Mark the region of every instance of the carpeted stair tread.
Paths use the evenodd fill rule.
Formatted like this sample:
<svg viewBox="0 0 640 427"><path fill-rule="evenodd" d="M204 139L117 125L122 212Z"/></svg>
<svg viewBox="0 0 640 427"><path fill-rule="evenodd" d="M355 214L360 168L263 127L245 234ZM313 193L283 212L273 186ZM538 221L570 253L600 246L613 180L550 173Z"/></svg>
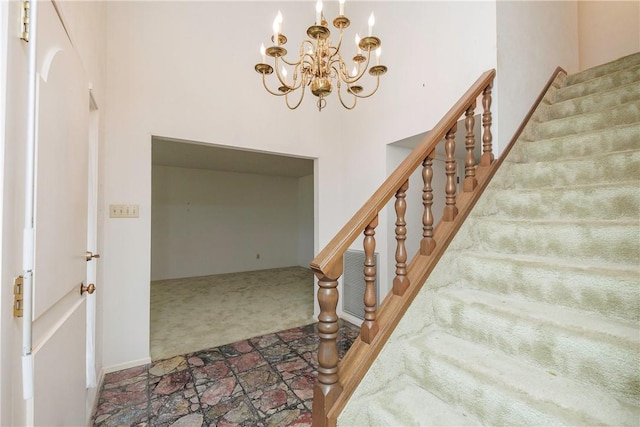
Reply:
<svg viewBox="0 0 640 427"><path fill-rule="evenodd" d="M570 99L577 98L602 91L604 91L636 81L640 80L640 65L634 65L634 66L610 73L579 83L568 85L558 90L556 94L555 102L561 102Z"/></svg>
<svg viewBox="0 0 640 427"><path fill-rule="evenodd" d="M537 139L547 139L567 135L595 131L606 128L610 126L634 123L637 123L640 118L640 100L634 100L629 102L612 107L585 114L549 120L538 124L534 132Z"/></svg>
<svg viewBox="0 0 640 427"><path fill-rule="evenodd" d="M640 228L637 220L598 221L594 220L577 221L572 219L560 220L505 220L493 218L479 218L468 218L470 230L469 235L469 245L473 245L476 250L489 252L566 258L592 262L615 263L639 266L640 260Z"/></svg>
<svg viewBox="0 0 640 427"><path fill-rule="evenodd" d="M584 383L589 383L612 393L619 399L638 405L640 401L637 394L640 383L640 355L636 352L640 342L637 329L632 323L545 303L527 300L512 296L469 289L448 289L437 292L433 302L437 325L454 336L496 349L542 368Z"/></svg>
<svg viewBox="0 0 640 427"><path fill-rule="evenodd" d="M491 189L486 191L480 215L501 218L526 219L545 219L562 218L614 220L619 219L640 219L640 179L635 180L604 184L590 184L556 187L525 189Z"/></svg>
<svg viewBox="0 0 640 427"><path fill-rule="evenodd" d="M595 93L582 97L552 104L544 115L547 120L551 120L596 112L640 99L640 80L628 84L610 89L606 91Z"/></svg>
<svg viewBox="0 0 640 427"><path fill-rule="evenodd" d="M348 403L338 425L358 425L358 408L367 413L367 425L419 425L413 418L401 418L414 407L400 408L392 395L429 393L444 403L484 425L595 425L640 426L640 52L574 75L558 75L515 144L440 259L358 389Z"/></svg>
<svg viewBox="0 0 640 427"><path fill-rule="evenodd" d="M639 149L640 133L640 122L630 124L614 126L596 131L534 141L528 141L520 140L504 162L510 163L520 163L532 161L555 161L613 152Z"/></svg>
<svg viewBox="0 0 640 427"><path fill-rule="evenodd" d="M575 185L595 183L607 184L640 178L640 150L629 150L610 153L606 152L579 158L551 161L520 163L509 163L501 175L504 178L495 184L495 188L529 188L552 187L565 187Z"/></svg>
<svg viewBox="0 0 640 427"><path fill-rule="evenodd" d="M503 353L469 341L463 340L441 331L428 328L421 334L406 341L405 348L408 371L426 388L441 399L464 408L486 425L620 425L636 425L640 413L638 409L616 399L594 386L565 378L552 371L538 368Z"/></svg>
<svg viewBox="0 0 640 427"><path fill-rule="evenodd" d="M584 82L608 74L630 68L640 64L640 52L638 52L618 59L568 76L566 80L566 85L572 85Z"/></svg>
<svg viewBox="0 0 640 427"><path fill-rule="evenodd" d="M516 295L529 300L559 305L633 322L640 322L640 288L638 284L638 268L613 264L605 266L591 263L570 263L565 259L469 251L460 251L457 256L456 267L460 274L460 278L472 289L486 290L498 294Z"/></svg>
<svg viewBox="0 0 640 427"><path fill-rule="evenodd" d="M406 375L402 375L382 392L372 398L373 404L360 409L360 417L363 425L372 426L376 425L381 426L461 426L482 425L474 417L450 404L443 401L417 384L414 379Z"/></svg>

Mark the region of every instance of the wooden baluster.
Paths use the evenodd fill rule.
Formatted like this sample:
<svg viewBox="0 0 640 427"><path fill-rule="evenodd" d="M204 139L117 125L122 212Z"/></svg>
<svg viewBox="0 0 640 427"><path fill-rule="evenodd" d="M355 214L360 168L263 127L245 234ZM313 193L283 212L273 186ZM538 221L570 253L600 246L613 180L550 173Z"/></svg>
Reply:
<svg viewBox="0 0 640 427"><path fill-rule="evenodd" d="M455 148L455 133L457 129L457 124L454 125L447 133L445 137L445 148L446 158L445 162L446 184L445 190L446 196L446 203L442 217L443 221L453 221L457 215L458 209L456 206L456 171Z"/></svg>
<svg viewBox="0 0 640 427"><path fill-rule="evenodd" d="M483 152L480 164L482 166L489 166L494 160L494 156L492 150L492 134L491 132L492 116L490 108L492 100L491 95L493 82L491 83L484 89L482 98L483 110L482 124L483 126Z"/></svg>
<svg viewBox="0 0 640 427"><path fill-rule="evenodd" d="M423 237L420 244L420 253L423 255L430 255L437 245L433 237L434 229L433 225L434 219L432 211L433 199L433 190L432 186L433 170L432 165L435 152L433 151L427 155L427 156L423 162L422 176L424 185L422 198L424 207L423 220Z"/></svg>
<svg viewBox="0 0 640 427"><path fill-rule="evenodd" d="M407 230L406 229L405 213L406 211L406 192L409 186L409 181L407 180L396 193L395 209L397 217L395 232L396 236L397 244L395 256L396 262L396 275L393 281L393 293L402 297L409 285L409 280L407 276L406 264L407 256L405 243Z"/></svg>
<svg viewBox="0 0 640 427"><path fill-rule="evenodd" d="M336 310L339 297L337 289L338 283L337 278L342 274L343 268L342 259L333 269L334 272L329 277L321 273L317 273L319 287L317 295L320 310L318 327L318 335L320 340L317 357L318 361L318 369L317 380L314 386L312 414L315 425L322 426L326 424L328 412L342 392L342 387L338 380L338 354L337 339L339 326Z"/></svg>
<svg viewBox="0 0 640 427"><path fill-rule="evenodd" d="M463 191L468 192L472 191L477 187L478 182L475 176L475 157L474 153L475 147L475 138L474 129L475 123L474 112L476 105L475 100L466 111L465 116L465 127L467 132L465 140L465 145L467 152L465 162L465 178L463 186Z"/></svg>
<svg viewBox="0 0 640 427"><path fill-rule="evenodd" d="M361 339L366 343L370 344L378 331L379 327L376 321L376 313L377 299L375 290L376 270L375 258L374 254L375 250L375 228L378 224L378 217L377 215L366 228L364 234L365 235L363 247L365 252L364 273L365 287L364 302L365 319L361 327Z"/></svg>

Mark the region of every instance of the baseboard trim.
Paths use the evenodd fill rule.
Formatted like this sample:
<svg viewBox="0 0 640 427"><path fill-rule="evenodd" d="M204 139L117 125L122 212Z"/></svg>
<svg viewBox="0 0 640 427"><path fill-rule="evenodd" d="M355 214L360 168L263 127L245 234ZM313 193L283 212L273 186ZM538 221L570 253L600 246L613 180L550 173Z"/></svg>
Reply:
<svg viewBox="0 0 640 427"><path fill-rule="evenodd" d="M152 359L149 357L136 360L127 362L121 364L108 366L103 368L102 373L102 378L106 374L126 369L150 363Z"/></svg>

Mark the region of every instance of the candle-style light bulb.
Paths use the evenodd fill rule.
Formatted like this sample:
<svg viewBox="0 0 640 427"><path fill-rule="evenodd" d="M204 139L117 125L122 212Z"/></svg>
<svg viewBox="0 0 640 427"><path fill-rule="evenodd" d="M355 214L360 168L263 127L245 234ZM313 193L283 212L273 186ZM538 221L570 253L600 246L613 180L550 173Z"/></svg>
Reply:
<svg viewBox="0 0 640 427"><path fill-rule="evenodd" d="M283 64L281 69L281 73L284 80L285 79L287 78L287 74L288 74L286 69Z"/></svg>
<svg viewBox="0 0 640 427"><path fill-rule="evenodd" d="M378 47L376 50L376 65L380 65L381 47Z"/></svg>
<svg viewBox="0 0 640 427"><path fill-rule="evenodd" d="M359 35L356 32L355 38L355 42L357 47L358 53L359 54L361 54L361 49L359 45L361 39Z"/></svg>
<svg viewBox="0 0 640 427"><path fill-rule="evenodd" d="M372 36L372 30L375 23L375 20L374 13L372 12L368 20L368 24L369 36Z"/></svg>
<svg viewBox="0 0 640 427"><path fill-rule="evenodd" d="M263 43L261 43L260 50L260 51L262 58L262 63L265 63L266 61L266 55L265 57L266 52L265 47Z"/></svg>
<svg viewBox="0 0 640 427"><path fill-rule="evenodd" d="M317 0L315 8L316 12L316 25L321 25L321 17L323 5L322 0Z"/></svg>
<svg viewBox="0 0 640 427"><path fill-rule="evenodd" d="M354 77L357 75L357 67L358 66L354 65L351 73L351 76Z"/></svg>
<svg viewBox="0 0 640 427"><path fill-rule="evenodd" d="M279 35L281 31L281 26L283 19L281 12L279 10L273 22L274 43L275 45L279 45Z"/></svg>
<svg viewBox="0 0 640 427"><path fill-rule="evenodd" d="M345 0L339 0L339 14L340 16L344 16L344 6Z"/></svg>

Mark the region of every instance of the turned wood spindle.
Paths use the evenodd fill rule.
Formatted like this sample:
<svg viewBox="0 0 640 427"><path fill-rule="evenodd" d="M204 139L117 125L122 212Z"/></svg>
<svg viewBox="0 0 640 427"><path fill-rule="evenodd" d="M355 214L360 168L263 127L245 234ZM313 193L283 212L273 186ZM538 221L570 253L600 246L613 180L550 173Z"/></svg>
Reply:
<svg viewBox="0 0 640 427"><path fill-rule="evenodd" d="M405 243L407 231L405 218L406 208L406 192L409 186L409 181L407 180L396 193L395 209L397 218L395 231L397 243L395 255L396 263L396 275L393 281L393 294L402 296L409 286L409 280L407 276L406 262L407 256Z"/></svg>
<svg viewBox="0 0 640 427"><path fill-rule="evenodd" d="M483 128L483 135L482 139L483 143L483 152L480 164L482 166L489 166L494 160L494 156L492 150L492 134L491 132L492 116L490 108L492 100L491 96L492 88L492 82L484 89L482 98L483 110L482 122Z"/></svg>
<svg viewBox="0 0 640 427"><path fill-rule="evenodd" d="M432 184L433 172L432 163L436 153L432 151L427 156L423 162L422 176L424 185L422 197L424 209L423 214L423 237L420 244L420 253L423 255L430 255L437 245L433 237L434 231L433 222L434 224L434 218L432 210L433 200L433 191Z"/></svg>
<svg viewBox="0 0 640 427"><path fill-rule="evenodd" d="M326 419L326 415L342 391L342 387L338 381L338 354L337 339L339 326L336 309L339 297L337 289L338 283L337 279L342 273L343 267L341 259L338 265L334 266L333 271L340 271L328 277L322 273L317 273L319 289L317 295L320 312L318 316L318 335L320 340L317 354L318 364L317 380L314 386L312 414L314 419L322 420Z"/></svg>
<svg viewBox="0 0 640 427"><path fill-rule="evenodd" d="M478 183L475 173L475 157L474 153L475 149L475 136L474 131L475 121L474 112L476 105L475 100L466 111L465 116L465 126L466 130L465 145L466 150L465 167L465 179L463 185L463 191L468 192L473 191L476 187Z"/></svg>
<svg viewBox="0 0 640 427"><path fill-rule="evenodd" d="M457 124L454 125L447 133L445 137L445 149L446 157L445 162L446 184L445 190L446 196L446 203L443 214L442 220L449 222L454 220L458 213L458 209L456 206L456 171L455 148L455 133L457 129Z"/></svg>
<svg viewBox="0 0 640 427"><path fill-rule="evenodd" d="M375 241L375 229L378 224L378 216L375 217L366 228L364 234L365 236L363 245L365 254L364 271L365 288L364 301L364 321L361 327L361 339L366 343L370 344L377 333L379 328L376 319L377 299L375 290L376 270L375 257L374 255L376 242Z"/></svg>

